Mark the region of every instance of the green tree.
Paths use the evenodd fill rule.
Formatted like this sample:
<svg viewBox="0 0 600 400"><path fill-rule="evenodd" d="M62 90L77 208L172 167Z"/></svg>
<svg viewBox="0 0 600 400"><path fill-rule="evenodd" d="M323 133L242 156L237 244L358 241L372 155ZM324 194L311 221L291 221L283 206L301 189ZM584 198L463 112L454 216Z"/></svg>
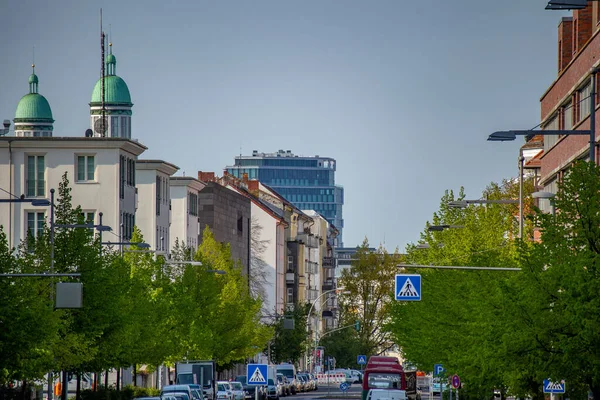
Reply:
<svg viewBox="0 0 600 400"><path fill-rule="evenodd" d="M522 368L519 372L513 370L506 351L511 345L506 340L508 322L513 318L506 306L506 301L513 301L506 297L504 289L515 272L420 269L400 272L419 273L422 277L422 300L418 302L394 302L392 306L392 319L387 328L392 332L406 359L426 371L432 369L434 363L443 363L449 372L459 374L466 388L461 397L472 398L491 397L495 388L505 391L516 381L531 375L531 370ZM497 204L456 209L448 207L448 202L464 199L462 189L457 199L451 191L446 192L441 201L440 210L434 214L431 225L452 225L464 227L460 229L450 229L440 232L431 232L426 229L421 236L421 242L430 244L428 250L412 245L407 248L407 262L415 264L450 266L506 267L518 265L516 247L513 237L518 228L512 208ZM484 194L489 200L509 197L506 187L491 185ZM507 383L507 370L514 374L511 384Z"/></svg>
<svg viewBox="0 0 600 400"><path fill-rule="evenodd" d="M536 362L541 366L538 379L548 377L554 380L565 379L572 397L584 396L586 389L590 390L596 398L600 398L600 316L598 312L600 305L600 263L600 168L592 163L577 162L570 169L560 184L555 198L556 214L542 215L537 219L541 233L541 241L522 249L523 279L515 284L515 293L520 295L518 299L518 313L514 313L524 328L523 335L531 339L521 346L536 355ZM575 393L582 388L584 393Z"/></svg>
<svg viewBox="0 0 600 400"><path fill-rule="evenodd" d="M389 320L389 308L393 291L394 279L400 257L397 251L393 254L389 254L385 248L381 247L376 251L371 251L367 239L357 249L356 260L352 262L351 268L343 271L338 285L351 293L339 296L338 300L341 311L340 326L352 325L359 320L360 326L358 337L360 354L377 355L390 350L394 347L393 339L389 331L384 328Z"/></svg>
<svg viewBox="0 0 600 400"><path fill-rule="evenodd" d="M59 322L53 311L51 299L51 281L46 278L18 278L0 277L0 385L4 385L15 380L27 380L40 379L51 368L53 361L51 349L58 338L57 331ZM14 249L9 248L6 236L0 225L0 273L33 273L46 272L49 265L41 265L30 262L32 258L17 258L14 254Z"/></svg>
<svg viewBox="0 0 600 400"><path fill-rule="evenodd" d="M297 304L292 310L288 311L282 316L278 316L272 324L273 332L273 336L270 347L271 360L275 363L289 362L296 364L305 353L308 345L306 331L307 315L309 308L308 304ZM293 320L294 325L293 329L286 329L284 322L286 319Z"/></svg>

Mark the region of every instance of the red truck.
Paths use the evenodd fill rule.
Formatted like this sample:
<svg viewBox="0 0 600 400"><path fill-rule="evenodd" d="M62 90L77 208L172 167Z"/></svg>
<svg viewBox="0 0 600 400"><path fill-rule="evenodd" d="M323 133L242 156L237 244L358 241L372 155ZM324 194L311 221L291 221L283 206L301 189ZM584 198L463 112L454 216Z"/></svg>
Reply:
<svg viewBox="0 0 600 400"><path fill-rule="evenodd" d="M401 390L406 392L406 377L403 368L400 364L398 358L394 357L378 356L371 356L368 361L364 371L362 393L362 400L366 400L371 389Z"/></svg>

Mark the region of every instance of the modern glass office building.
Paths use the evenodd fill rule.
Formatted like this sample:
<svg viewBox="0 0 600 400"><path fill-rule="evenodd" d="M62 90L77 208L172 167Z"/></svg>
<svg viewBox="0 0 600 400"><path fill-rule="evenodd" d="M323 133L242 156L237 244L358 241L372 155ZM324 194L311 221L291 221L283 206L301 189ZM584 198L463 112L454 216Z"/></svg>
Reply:
<svg viewBox="0 0 600 400"><path fill-rule="evenodd" d="M258 180L262 183L271 187L286 199L300 209L316 211L322 215L339 229L338 244L342 246L342 240L343 218L342 209L344 201L343 196L343 187L335 184L336 159L317 156L307 157L294 155L290 150L280 150L275 153L260 153L255 150L251 156L235 156L235 165L225 167L228 173L241 179L244 174L248 174L248 179Z"/></svg>

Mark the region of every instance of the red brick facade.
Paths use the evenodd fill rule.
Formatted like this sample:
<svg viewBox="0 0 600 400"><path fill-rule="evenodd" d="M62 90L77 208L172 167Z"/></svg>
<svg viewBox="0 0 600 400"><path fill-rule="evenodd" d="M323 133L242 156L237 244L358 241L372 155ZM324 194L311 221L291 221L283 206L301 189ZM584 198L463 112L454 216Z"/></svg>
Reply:
<svg viewBox="0 0 600 400"><path fill-rule="evenodd" d="M563 18L558 28L558 77L550 86L541 98L541 122L549 121L554 115L559 115L559 124L558 129L569 129L564 126L565 117L561 106L572 99L572 129L589 129L589 116L579 120L579 111L578 102L581 101L578 90L586 84L591 78L591 70L600 60L600 33L598 24L599 20L600 6L598 2L588 2L588 7L582 10L574 10L572 18ZM589 136L567 136L563 137L541 157L541 184L545 183L552 179L555 174L576 158L587 152L589 148ZM598 95L595 102L598 104Z"/></svg>

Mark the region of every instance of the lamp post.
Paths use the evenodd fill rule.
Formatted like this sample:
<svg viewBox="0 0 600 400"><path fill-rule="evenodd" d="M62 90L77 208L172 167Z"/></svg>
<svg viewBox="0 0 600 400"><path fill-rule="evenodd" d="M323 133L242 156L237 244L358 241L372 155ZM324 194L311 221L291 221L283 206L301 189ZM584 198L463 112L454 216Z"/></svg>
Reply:
<svg viewBox="0 0 600 400"><path fill-rule="evenodd" d="M311 306L307 315L306 330L307 334L308 335L310 328L311 317L312 311L315 305L320 298L329 293L341 291L345 288L343 287L338 287L338 288L325 291L318 296L312 303ZM350 294L350 292L348 291L344 291L341 293L346 294ZM316 328L315 333L318 329L318 323ZM313 372L314 370L314 364L313 366Z"/></svg>
<svg viewBox="0 0 600 400"><path fill-rule="evenodd" d="M432 225L428 226L427 230L431 232L438 231L442 231L446 229L457 229L464 228L464 225L454 225L445 224L441 225Z"/></svg>
<svg viewBox="0 0 600 400"><path fill-rule="evenodd" d="M488 200L484 199L476 200L465 200L453 201L448 203L448 207L453 208L462 208L466 207L471 204L519 204L519 238L522 238L523 230L523 163L524 159L522 151L519 158L520 175L519 182L519 199L508 199Z"/></svg>

